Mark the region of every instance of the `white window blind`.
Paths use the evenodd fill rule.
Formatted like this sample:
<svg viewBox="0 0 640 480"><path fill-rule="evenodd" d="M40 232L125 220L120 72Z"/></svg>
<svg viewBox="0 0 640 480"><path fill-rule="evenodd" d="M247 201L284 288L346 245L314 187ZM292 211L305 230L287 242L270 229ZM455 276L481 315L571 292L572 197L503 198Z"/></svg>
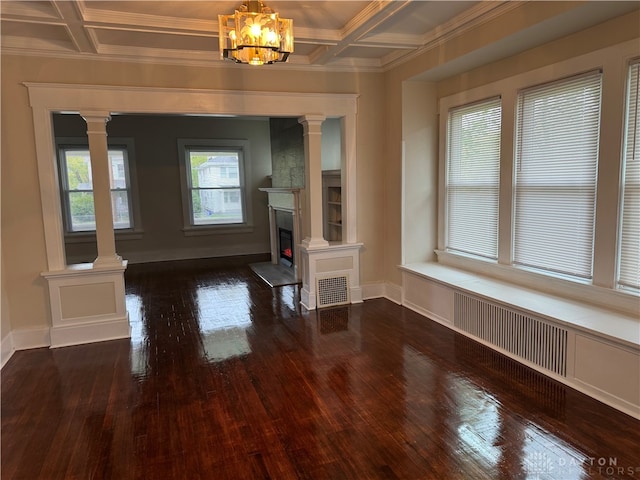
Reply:
<svg viewBox="0 0 640 480"><path fill-rule="evenodd" d="M516 136L514 252L514 264L539 270L552 274L588 279L592 278L593 250L601 93L601 72L591 73L520 91L518 98Z"/></svg>
<svg viewBox="0 0 640 480"><path fill-rule="evenodd" d="M640 117L640 60L630 65L628 87L625 144L624 152L623 191L620 237L618 277L618 285L624 288L640 289Z"/></svg>
<svg viewBox="0 0 640 480"><path fill-rule="evenodd" d="M498 210L501 122L501 102L499 97L489 100L452 109L449 113L448 127L446 199L446 212L447 250L469 254L493 259L497 258Z"/></svg>

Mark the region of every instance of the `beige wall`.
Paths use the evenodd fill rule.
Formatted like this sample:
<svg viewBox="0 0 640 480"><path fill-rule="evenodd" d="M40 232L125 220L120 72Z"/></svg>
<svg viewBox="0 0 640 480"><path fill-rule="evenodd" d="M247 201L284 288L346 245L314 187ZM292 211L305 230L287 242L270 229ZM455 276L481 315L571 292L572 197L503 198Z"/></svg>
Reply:
<svg viewBox="0 0 640 480"><path fill-rule="evenodd" d="M0 341L4 340L9 334L11 330L8 295L5 283L6 279L4 273L4 263L0 259L0 292L1 296L0 313Z"/></svg>
<svg viewBox="0 0 640 480"><path fill-rule="evenodd" d="M39 273L46 270L46 257L35 150L33 123L24 82L66 83L239 90L350 93L359 93L357 135L357 168L358 240L366 244L362 256L362 278L364 283L383 280L377 259L382 257L383 243L378 234L383 229L381 184L384 140L383 121L384 106L379 101L383 93L383 76L379 74L305 72L273 68L253 69L230 67L209 68L127 63L14 56L3 55L1 68L2 86L2 235L7 281L7 295L13 329L47 327L50 323L46 285Z"/></svg>

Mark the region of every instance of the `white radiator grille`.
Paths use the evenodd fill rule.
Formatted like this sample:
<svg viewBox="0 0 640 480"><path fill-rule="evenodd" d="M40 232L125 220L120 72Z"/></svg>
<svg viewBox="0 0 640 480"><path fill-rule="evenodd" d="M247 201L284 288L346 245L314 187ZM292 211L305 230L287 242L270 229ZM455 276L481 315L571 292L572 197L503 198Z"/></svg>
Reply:
<svg viewBox="0 0 640 480"><path fill-rule="evenodd" d="M349 284L347 275L343 275L339 276L322 278L317 278L317 305L319 308L323 307L347 304L350 303L349 289L348 286Z"/></svg>
<svg viewBox="0 0 640 480"><path fill-rule="evenodd" d="M498 347L559 375L566 376L567 345L567 330L508 308L457 292L454 293L454 325L464 331L469 333Z"/></svg>

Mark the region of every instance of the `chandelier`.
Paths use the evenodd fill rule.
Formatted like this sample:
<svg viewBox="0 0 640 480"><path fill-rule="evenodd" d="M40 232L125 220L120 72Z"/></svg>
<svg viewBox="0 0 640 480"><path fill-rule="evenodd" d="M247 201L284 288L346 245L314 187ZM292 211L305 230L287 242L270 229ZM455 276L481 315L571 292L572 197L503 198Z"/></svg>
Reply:
<svg viewBox="0 0 640 480"><path fill-rule="evenodd" d="M293 50L293 20L280 18L278 14L264 5L262 1L245 1L234 14L226 15L219 15L219 48L222 59L228 59L238 63L257 65L269 64L287 61L289 55Z"/></svg>

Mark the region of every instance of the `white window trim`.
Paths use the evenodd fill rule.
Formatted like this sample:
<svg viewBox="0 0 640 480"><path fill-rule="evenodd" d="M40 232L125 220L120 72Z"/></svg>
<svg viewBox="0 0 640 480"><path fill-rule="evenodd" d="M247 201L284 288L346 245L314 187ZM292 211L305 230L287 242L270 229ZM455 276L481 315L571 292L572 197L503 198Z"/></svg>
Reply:
<svg viewBox="0 0 640 480"><path fill-rule="evenodd" d="M218 234L249 233L254 230L252 210L251 169L250 141L245 139L177 139L180 176L180 183L182 198L183 222L183 231L185 236L214 235ZM191 223L192 214L191 210L190 191L188 179L186 151L188 147L198 147L216 149L227 149L242 152L240 167L239 178L243 194L242 200L244 212L244 222L235 224L224 224L214 225L210 224L200 225L195 225Z"/></svg>
<svg viewBox="0 0 640 480"><path fill-rule="evenodd" d="M622 139L624 111L624 96L629 62L637 56L637 42L629 41L610 47L445 97L440 99L439 107L439 173L438 244L436 252L439 263L508 281L514 284L556 294L565 298L594 303L617 310L637 311L638 295L616 289L616 238L619 203L611 201L611 195L618 197L620 192L619 173L621 165ZM599 156L603 159L598 168L598 191L609 193L598 196L596 206L596 219L594 252L593 281L589 284L539 274L512 266L513 250L513 165L516 105L518 91L528 87L556 80L596 69L602 69L604 73L602 90L601 137ZM446 200L444 196L447 112L454 107L479 101L493 96L501 96L503 104L502 129L500 211L498 263L482 261L445 251L445 219L442 211ZM602 141L603 137L614 140Z"/></svg>
<svg viewBox="0 0 640 480"><path fill-rule="evenodd" d="M627 156L630 129L628 123L630 119L632 110L635 111L635 122L639 121L640 116L640 112L634 110L637 106L630 104L635 92L631 92L632 82L630 77L634 68L639 70L640 66L640 57L636 57L630 61L627 67L627 84L625 90L624 109L624 132L622 153L621 154L623 159L620 171L620 192L619 202L620 206L618 224L618 241L616 249L616 288L625 292L632 292L638 295L638 289L624 284L621 277L623 247L622 242L623 222L625 191L629 186L626 181L626 175L628 175L627 164L630 160ZM634 138L636 144L640 139Z"/></svg>
<svg viewBox="0 0 640 480"><path fill-rule="evenodd" d="M108 148L122 146L127 150L127 158L129 181L129 200L130 216L134 227L123 229L114 229L115 237L119 239L133 240L142 238L144 231L142 227L139 201L134 142L133 138L127 137L107 137ZM63 222L65 243L91 243L96 241L96 231L82 231L74 232L69 230L68 221L68 207L64 190L60 184L60 200L62 208ZM60 170L59 156L61 148L84 148L89 149L88 139L84 137L56 137L55 141L56 147L56 154L59 176Z"/></svg>

